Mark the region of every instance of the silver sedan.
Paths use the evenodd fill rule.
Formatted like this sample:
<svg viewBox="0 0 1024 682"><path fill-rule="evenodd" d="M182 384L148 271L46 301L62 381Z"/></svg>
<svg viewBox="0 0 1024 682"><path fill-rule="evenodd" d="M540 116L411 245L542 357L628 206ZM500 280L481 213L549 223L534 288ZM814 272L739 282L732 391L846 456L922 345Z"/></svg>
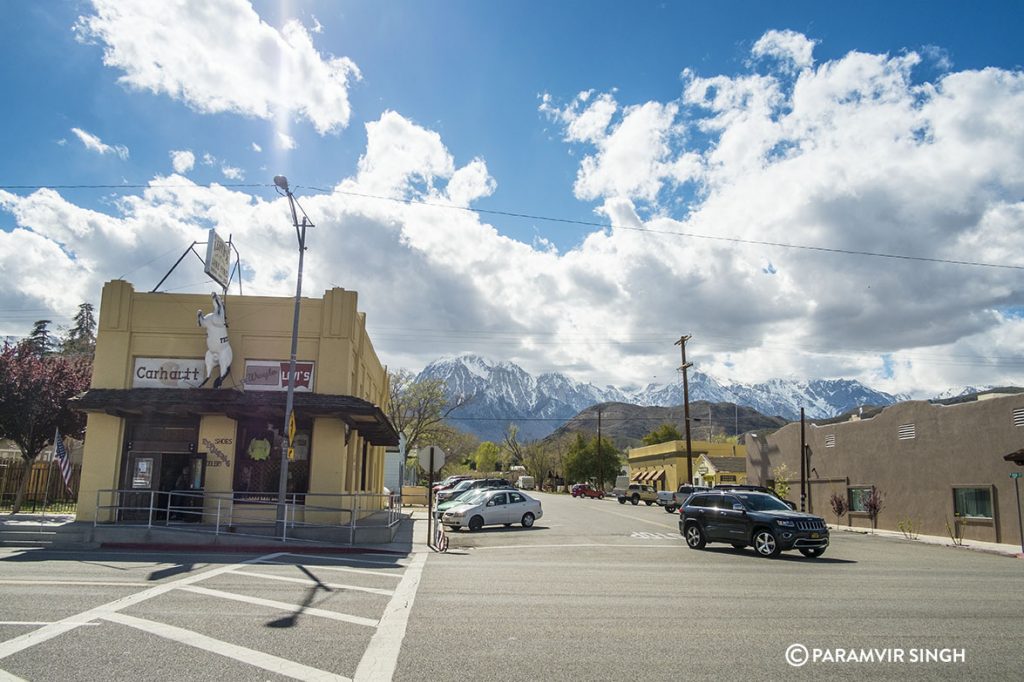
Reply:
<svg viewBox="0 0 1024 682"><path fill-rule="evenodd" d="M519 522L525 528L532 527L535 521L543 516L541 502L519 491L499 490L492 490L470 503L455 506L445 511L442 517L442 524L452 530L457 530L465 526L471 531L476 531L487 525L503 525L507 527Z"/></svg>

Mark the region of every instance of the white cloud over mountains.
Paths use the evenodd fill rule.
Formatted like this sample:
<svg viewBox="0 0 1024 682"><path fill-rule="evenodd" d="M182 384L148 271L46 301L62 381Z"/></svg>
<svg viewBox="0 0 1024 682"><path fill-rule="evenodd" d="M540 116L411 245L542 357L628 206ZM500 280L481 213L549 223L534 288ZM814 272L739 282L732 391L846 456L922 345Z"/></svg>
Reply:
<svg viewBox="0 0 1024 682"><path fill-rule="evenodd" d="M168 95L203 113L231 112L270 120L278 110L308 119L321 134L347 127L351 114L348 87L362 75L353 61L318 53L307 30L298 21L289 21L279 30L265 23L246 0L158 2L147 0L93 0L94 14L81 16L75 28L80 40L103 44L105 64L124 73L118 80L130 88Z"/></svg>
<svg viewBox="0 0 1024 682"><path fill-rule="evenodd" d="M884 391L941 390L953 385L1024 382L1019 349L1024 338L1020 270L850 255L767 245L773 243L1024 266L1024 74L997 69L952 72L933 82L915 81L916 54L885 55L852 52L836 60L815 63L812 40L791 32L770 32L756 42L747 71L737 75L701 75L686 68L677 99L620 103L615 92L543 97L540 108L582 158L572 193L594 203L615 226L582 234L576 247L560 253L542 238L530 245L510 238L479 214L436 205L469 206L494 192L501 179L492 177L484 159L456 159L440 135L393 110L366 124L367 146L352 176L338 178L335 193L300 197L316 228L310 231L303 290L313 297L334 284L358 291L378 352L389 365L417 368L438 355L470 351L515 360L532 371L558 369L598 383L637 384L675 380L678 335L693 333L687 356L712 375L748 382L779 376L858 378ZM0 191L0 209L12 214L18 227L0 236L0 303L30 301L70 315L79 301L96 299L102 282L122 274L142 290L157 282L182 249L212 226L232 236L243 256L246 293L289 296L295 282L295 238L285 200L193 184L181 175L154 178L142 195L119 198L112 216L81 208L50 189L23 195ZM210 290L200 271L183 269L164 288L200 292ZM38 280L42 263L69 283L57 291Z"/></svg>

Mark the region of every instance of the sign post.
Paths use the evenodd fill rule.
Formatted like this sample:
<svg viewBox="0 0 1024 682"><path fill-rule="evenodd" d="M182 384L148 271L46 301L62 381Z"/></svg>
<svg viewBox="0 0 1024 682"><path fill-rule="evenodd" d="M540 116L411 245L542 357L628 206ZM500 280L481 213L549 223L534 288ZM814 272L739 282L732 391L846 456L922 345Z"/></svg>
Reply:
<svg viewBox="0 0 1024 682"><path fill-rule="evenodd" d="M418 449L418 460L421 467L428 471L428 484L426 493L428 505L428 535L427 542L428 546L433 547L433 529L432 490L434 483L434 473L438 471L443 467L445 460L445 452L439 447L431 445Z"/></svg>
<svg viewBox="0 0 1024 682"><path fill-rule="evenodd" d="M1018 525L1020 533L1022 555L1024 555L1024 525L1021 524L1021 508L1019 488L1019 481L1022 475L1022 472L1013 472L1009 475L1014 480L1017 505L1018 519Z"/></svg>

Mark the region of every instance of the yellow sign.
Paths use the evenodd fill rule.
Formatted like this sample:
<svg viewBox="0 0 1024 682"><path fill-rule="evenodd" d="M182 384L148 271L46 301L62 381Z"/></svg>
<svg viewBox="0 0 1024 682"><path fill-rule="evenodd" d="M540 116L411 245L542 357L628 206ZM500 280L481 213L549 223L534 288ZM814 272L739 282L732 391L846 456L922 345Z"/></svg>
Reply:
<svg viewBox="0 0 1024 682"><path fill-rule="evenodd" d="M296 423L294 410L290 415L289 423L288 428L289 441L289 445L293 444L296 431ZM292 458L290 454L289 459Z"/></svg>
<svg viewBox="0 0 1024 682"><path fill-rule="evenodd" d="M289 447L287 453L287 457L289 461L294 461L295 457L295 450L293 447Z"/></svg>

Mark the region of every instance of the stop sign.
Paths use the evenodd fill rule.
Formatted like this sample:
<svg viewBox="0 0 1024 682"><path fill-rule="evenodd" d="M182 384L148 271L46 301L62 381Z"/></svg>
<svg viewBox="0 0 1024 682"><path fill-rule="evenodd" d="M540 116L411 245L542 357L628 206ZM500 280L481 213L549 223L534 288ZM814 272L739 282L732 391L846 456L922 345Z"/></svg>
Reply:
<svg viewBox="0 0 1024 682"><path fill-rule="evenodd" d="M418 461L421 467L428 472L431 471L431 457L433 457L433 472L438 472L443 466L445 462L445 453L440 447L432 445L418 448Z"/></svg>

